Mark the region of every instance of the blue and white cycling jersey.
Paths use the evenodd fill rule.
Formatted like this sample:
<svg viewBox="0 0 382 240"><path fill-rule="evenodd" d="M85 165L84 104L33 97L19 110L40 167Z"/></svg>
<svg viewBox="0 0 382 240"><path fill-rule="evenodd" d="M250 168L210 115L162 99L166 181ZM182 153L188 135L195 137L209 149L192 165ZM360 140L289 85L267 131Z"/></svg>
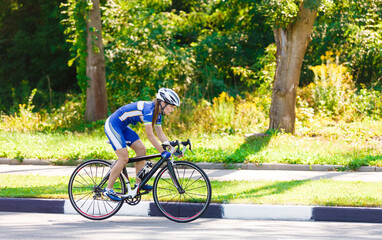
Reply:
<svg viewBox="0 0 382 240"><path fill-rule="evenodd" d="M136 125L138 123L151 124L153 119L153 115L155 104L154 102L148 101L140 101L129 104L128 104L120 108L114 113L110 116L111 120L115 123L119 123L118 125L127 127L126 126L130 124ZM161 123L161 115L159 114L156 124L160 125Z"/></svg>
<svg viewBox="0 0 382 240"><path fill-rule="evenodd" d="M140 138L129 126L131 124L136 126L137 123L152 124L154 111L155 103L150 101L138 101L124 106L120 108L115 112L106 120L105 127L105 132L114 150L122 148L126 148L126 140L129 146L134 142ZM161 114L159 114L155 125L161 125Z"/></svg>

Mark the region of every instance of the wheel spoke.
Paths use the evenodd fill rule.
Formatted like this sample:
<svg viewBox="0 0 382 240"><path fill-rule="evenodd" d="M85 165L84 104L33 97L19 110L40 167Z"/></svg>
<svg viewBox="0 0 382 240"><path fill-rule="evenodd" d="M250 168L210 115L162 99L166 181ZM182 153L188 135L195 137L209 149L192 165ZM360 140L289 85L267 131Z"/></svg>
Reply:
<svg viewBox="0 0 382 240"><path fill-rule="evenodd" d="M110 170L110 163L102 160L90 160L77 167L70 178L68 190L70 200L75 210L84 217L95 220L105 219L113 215L119 210L123 203L123 201L117 202L112 201L102 195L102 190L103 186L98 186L97 182L107 183L107 179L105 177ZM126 193L126 185L121 174L115 183L118 184L118 190L122 193Z"/></svg>
<svg viewBox="0 0 382 240"><path fill-rule="evenodd" d="M211 197L211 186L207 176L201 169L194 164L188 162L180 161L173 164L175 175L180 185L181 185L185 193L180 193L175 187L173 181L171 180L171 176L167 167L161 170L155 180L153 192L154 200L160 212L169 219L178 222L187 222L195 220L202 215L210 203Z"/></svg>

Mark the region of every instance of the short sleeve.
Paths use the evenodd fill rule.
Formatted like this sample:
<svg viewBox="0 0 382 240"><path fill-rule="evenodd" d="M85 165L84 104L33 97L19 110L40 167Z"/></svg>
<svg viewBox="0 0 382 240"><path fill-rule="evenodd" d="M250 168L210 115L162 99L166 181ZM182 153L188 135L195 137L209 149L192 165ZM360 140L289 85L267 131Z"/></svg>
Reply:
<svg viewBox="0 0 382 240"><path fill-rule="evenodd" d="M155 124L157 125L161 125L162 121L162 117L161 114L159 114L157 120Z"/></svg>
<svg viewBox="0 0 382 240"><path fill-rule="evenodd" d="M154 111L155 103L151 102L145 102L144 106L142 110L142 120L145 125L147 124L151 124L153 120Z"/></svg>

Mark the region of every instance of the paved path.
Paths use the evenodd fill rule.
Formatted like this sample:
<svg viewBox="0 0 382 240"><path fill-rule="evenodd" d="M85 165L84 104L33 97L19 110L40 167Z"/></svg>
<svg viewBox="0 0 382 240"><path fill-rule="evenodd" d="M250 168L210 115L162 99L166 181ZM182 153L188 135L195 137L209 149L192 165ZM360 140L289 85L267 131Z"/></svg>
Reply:
<svg viewBox="0 0 382 240"><path fill-rule="evenodd" d="M354 181L377 182L382 182L382 172L345 172L323 171L307 171L285 170L234 170L212 169L204 169L212 181L213 180L225 181L240 180L246 180L250 181L263 180L277 180L281 181L300 180L308 180L331 179L341 181ZM70 176L75 167L71 166L61 166L39 165L14 165L0 164L0 174L35 174L57 176ZM133 176L135 172L135 168L128 168L128 173Z"/></svg>

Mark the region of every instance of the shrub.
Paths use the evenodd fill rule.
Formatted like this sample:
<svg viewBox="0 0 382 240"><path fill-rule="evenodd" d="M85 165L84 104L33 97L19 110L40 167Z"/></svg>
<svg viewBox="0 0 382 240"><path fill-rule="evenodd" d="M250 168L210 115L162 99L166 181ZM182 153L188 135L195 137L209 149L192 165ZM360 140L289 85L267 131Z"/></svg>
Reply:
<svg viewBox="0 0 382 240"><path fill-rule="evenodd" d="M343 120L349 122L366 118L379 119L382 115L382 104L381 99L382 95L380 91L372 90L368 90L362 85L358 92L350 74L350 70L343 65L339 63L339 54L336 54L336 59L334 64L333 52L328 52L321 58L324 63L318 66L310 67L315 76L313 83L299 90L297 98L297 114L298 124L307 125L313 120L313 116L316 118L331 119L337 121Z"/></svg>
<svg viewBox="0 0 382 240"><path fill-rule="evenodd" d="M18 112L12 115L1 115L0 129L7 131L29 132L44 131L54 131L58 129L71 129L80 125L83 121L84 108L82 102L78 98L71 95L67 95L68 100L65 101L64 105L56 109L52 109L52 113L47 113L46 111L34 112L33 99L37 91L37 89L32 90L32 91L27 104L19 104Z"/></svg>
<svg viewBox="0 0 382 240"><path fill-rule="evenodd" d="M339 54L336 55L336 62L333 64L332 52L327 52L326 55L321 58L324 63L325 60L327 64L323 64L309 68L315 73L314 82L308 86L311 92L312 99L311 103L317 113L329 116L337 116L344 113L348 104L350 103L350 97L353 93L355 88L350 73L345 66L339 64Z"/></svg>
<svg viewBox="0 0 382 240"><path fill-rule="evenodd" d="M12 115L2 115L1 118L2 122L1 129L9 131L17 131L22 132L43 130L44 127L45 117L43 114L33 112L34 106L32 103L34 97L38 89L33 89L28 99L28 104L19 104L19 108L18 112L17 112Z"/></svg>
<svg viewBox="0 0 382 240"><path fill-rule="evenodd" d="M256 131L263 131L268 123L268 113L271 99L258 97L249 96L245 99L229 96L226 92L222 92L219 96L213 99L212 103L205 100L200 101L196 103L189 99L184 100L181 107L167 118L164 122L166 126L166 131L168 130L172 133L183 133L185 132L195 134L205 133L234 134L236 133L243 134Z"/></svg>
<svg viewBox="0 0 382 240"><path fill-rule="evenodd" d="M362 119L366 117L369 117L373 119L380 119L382 116L382 93L378 91L374 90L368 90L364 87L362 87L357 93L353 95L352 100L352 109L354 113L357 117Z"/></svg>

